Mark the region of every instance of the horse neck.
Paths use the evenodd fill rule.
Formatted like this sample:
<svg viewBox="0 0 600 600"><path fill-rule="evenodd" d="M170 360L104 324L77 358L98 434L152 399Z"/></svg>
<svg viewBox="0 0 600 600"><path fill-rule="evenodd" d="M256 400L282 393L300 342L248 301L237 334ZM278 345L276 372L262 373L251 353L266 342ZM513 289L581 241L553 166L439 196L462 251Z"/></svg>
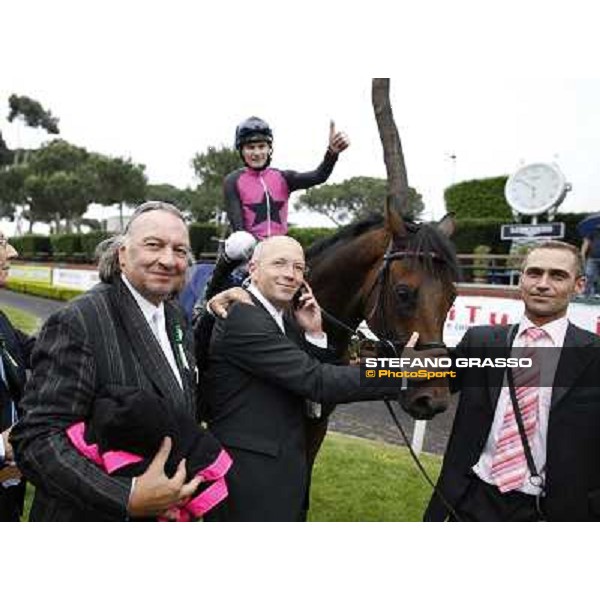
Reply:
<svg viewBox="0 0 600 600"><path fill-rule="evenodd" d="M368 294L374 280L375 267L382 258L389 240L388 235L382 227L364 234L341 245L326 256L317 256L311 262L311 283L317 299L321 306L329 313L352 329L356 329L361 322L366 318L365 307ZM337 326L326 323L326 327L334 346L340 353L347 348L351 334Z"/></svg>

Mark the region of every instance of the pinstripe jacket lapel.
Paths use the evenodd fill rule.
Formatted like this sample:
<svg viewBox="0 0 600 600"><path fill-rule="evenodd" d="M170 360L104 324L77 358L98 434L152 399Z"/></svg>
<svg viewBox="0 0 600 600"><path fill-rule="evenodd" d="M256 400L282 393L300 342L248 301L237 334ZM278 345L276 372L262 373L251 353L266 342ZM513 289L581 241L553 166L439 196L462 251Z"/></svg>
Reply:
<svg viewBox="0 0 600 600"><path fill-rule="evenodd" d="M152 332L141 310L133 297L120 278L112 287L114 300L118 310L116 311L131 341L132 347L147 376L156 386L163 397L172 399L176 404L187 405L187 400L156 338Z"/></svg>
<svg viewBox="0 0 600 600"><path fill-rule="evenodd" d="M182 322L183 318L180 312L168 301L165 305L165 319L168 335L176 360L181 375L184 391L185 401L192 413L196 415L196 362L194 354L193 336L191 334L191 330L185 327ZM183 337L180 345L178 344L174 333L178 326L180 327ZM187 365L183 363L181 356L181 352L185 353L185 358Z"/></svg>

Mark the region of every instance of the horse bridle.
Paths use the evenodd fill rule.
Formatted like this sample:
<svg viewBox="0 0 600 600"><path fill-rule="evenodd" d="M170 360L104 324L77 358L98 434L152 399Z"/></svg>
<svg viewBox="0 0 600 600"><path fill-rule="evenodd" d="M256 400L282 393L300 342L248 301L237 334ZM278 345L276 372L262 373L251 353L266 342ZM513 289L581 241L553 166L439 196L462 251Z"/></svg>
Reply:
<svg viewBox="0 0 600 600"><path fill-rule="evenodd" d="M378 290L377 299L366 320L368 321L377 315L384 327L388 320L385 313L386 305L384 294L389 282L391 268L391 264L395 261L411 258L419 259L423 259L427 258L433 261L441 261L443 260L438 253L431 251L401 250L396 248L392 237L384 254L382 264L374 281L365 299L365 303L368 303L375 290ZM404 340L394 340L392 331L384 328L383 335L385 343L389 343L396 344L403 347L408 339L408 334ZM446 348L444 342L434 342L418 343L418 349L427 349Z"/></svg>
<svg viewBox="0 0 600 600"><path fill-rule="evenodd" d="M378 294L377 299L365 320L369 321L375 316L376 312L380 312L381 322L385 324L387 321L385 313L385 303L383 293L389 281L390 266L393 261L409 258L429 258L433 260L442 260L436 252L428 252L404 250L395 249L393 238L389 243L383 258L382 264L365 298L366 305L376 290L378 290ZM365 337L357 328L353 328L337 318L321 307L322 314L332 323L340 328L345 330L353 336ZM390 330L384 330L383 335L383 342L387 344L392 344L404 347L409 338L408 334L404 340L398 340L392 339L393 335ZM419 349L425 349L446 348L444 342L429 342L424 344L419 344Z"/></svg>
<svg viewBox="0 0 600 600"><path fill-rule="evenodd" d="M389 281L390 267L393 261L411 258L428 258L432 260L442 260L438 254L432 251L426 252L394 249L394 240L392 237L384 254L382 264L365 300L366 304L374 292L378 287L378 297L366 320L371 320L375 314L379 312L379 322L385 325L387 321L385 313L385 302L383 295ZM385 404L416 466L433 491L448 511L456 521L461 521L457 512L440 491L427 472L419 458L413 449L410 441L389 399L383 399ZM395 357L399 358L398 346L402 346L402 350L408 340L408 335L401 345L398 340L391 339L390 330L384 330L384 339L378 339L379 342L387 346ZM321 312L326 319L360 339L365 339L364 334L357 329L352 328L321 308ZM447 348L442 341L436 342L419 343L417 347L422 350L429 349ZM398 397L408 393L407 380L403 379L401 388Z"/></svg>

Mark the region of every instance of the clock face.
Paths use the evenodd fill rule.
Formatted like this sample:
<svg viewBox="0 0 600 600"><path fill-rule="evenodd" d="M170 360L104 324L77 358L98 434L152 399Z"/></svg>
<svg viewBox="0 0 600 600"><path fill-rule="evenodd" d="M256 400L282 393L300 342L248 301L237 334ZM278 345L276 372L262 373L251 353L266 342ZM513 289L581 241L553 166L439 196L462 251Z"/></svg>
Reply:
<svg viewBox="0 0 600 600"><path fill-rule="evenodd" d="M546 211L559 201L565 192L565 178L558 168L552 165L543 163L537 163L522 167L508 179L505 188L505 197L510 206L520 213L528 215L537 215Z"/></svg>

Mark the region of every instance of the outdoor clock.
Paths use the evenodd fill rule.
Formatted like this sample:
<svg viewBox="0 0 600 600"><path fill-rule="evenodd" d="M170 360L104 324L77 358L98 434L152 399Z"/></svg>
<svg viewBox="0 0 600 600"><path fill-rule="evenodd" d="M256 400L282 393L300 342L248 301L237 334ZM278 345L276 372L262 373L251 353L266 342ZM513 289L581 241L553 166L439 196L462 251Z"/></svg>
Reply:
<svg viewBox="0 0 600 600"><path fill-rule="evenodd" d="M571 187L566 181L564 176L557 166L549 163L534 163L522 167L509 177L505 186L505 197L512 209L519 213L527 215L538 215L547 211L554 206L560 204Z"/></svg>

